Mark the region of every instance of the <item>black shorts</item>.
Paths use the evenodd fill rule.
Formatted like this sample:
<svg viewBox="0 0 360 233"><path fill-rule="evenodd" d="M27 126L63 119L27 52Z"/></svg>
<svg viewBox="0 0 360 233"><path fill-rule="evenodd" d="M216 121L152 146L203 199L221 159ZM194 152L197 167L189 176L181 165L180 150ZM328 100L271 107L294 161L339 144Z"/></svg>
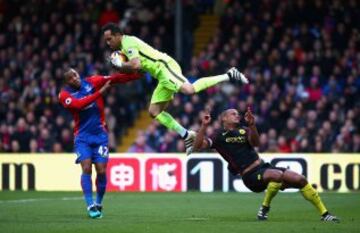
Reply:
<svg viewBox="0 0 360 233"><path fill-rule="evenodd" d="M266 163L262 162L261 164L248 172L243 176L242 175L242 179L246 187L250 189L253 192L262 192L267 188L268 182L263 181L263 176L264 172L268 169L276 169L280 170L284 172L287 168L275 167L269 163Z"/></svg>

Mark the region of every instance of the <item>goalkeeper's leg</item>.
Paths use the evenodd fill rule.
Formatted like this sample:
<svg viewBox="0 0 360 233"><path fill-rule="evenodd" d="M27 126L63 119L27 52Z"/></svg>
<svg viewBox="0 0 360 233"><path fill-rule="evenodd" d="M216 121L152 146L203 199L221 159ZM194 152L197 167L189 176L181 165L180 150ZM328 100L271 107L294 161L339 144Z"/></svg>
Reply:
<svg viewBox="0 0 360 233"><path fill-rule="evenodd" d="M192 146L195 136L195 132L188 130L185 128L178 122L167 112L165 110L168 104L168 102L162 102L158 103L152 103L150 106L149 111L150 115L167 128L176 132L183 138L185 143L186 153L189 155L192 151Z"/></svg>
<svg viewBox="0 0 360 233"><path fill-rule="evenodd" d="M181 86L180 91L185 94L192 94L197 93L215 85L221 82L228 81L230 81L234 83L246 84L249 82L247 78L239 71L234 67L230 69L224 74L206 77L201 78L197 80L192 84L188 82L185 83Z"/></svg>
<svg viewBox="0 0 360 233"><path fill-rule="evenodd" d="M233 67L223 74L212 76L204 77L200 78L191 84L182 73L181 68L175 60L171 60L173 61L168 62L163 69L162 73L168 79L175 85L177 86L176 91L179 91L187 95L191 95L199 92L215 85L222 82L226 81L230 81L233 83L247 84L249 82L247 78L239 71L234 67Z"/></svg>

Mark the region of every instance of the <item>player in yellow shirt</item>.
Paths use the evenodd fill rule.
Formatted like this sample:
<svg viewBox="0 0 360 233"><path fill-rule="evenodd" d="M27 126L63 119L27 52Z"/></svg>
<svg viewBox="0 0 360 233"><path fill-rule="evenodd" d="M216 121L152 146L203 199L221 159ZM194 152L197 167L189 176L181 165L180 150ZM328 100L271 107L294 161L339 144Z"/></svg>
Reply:
<svg viewBox="0 0 360 233"><path fill-rule="evenodd" d="M237 82L247 84L248 82L246 77L234 67L230 69L224 74L214 76L206 77L199 79L192 84L184 76L178 63L170 56L155 49L137 37L123 34L119 26L113 23L108 23L102 29L104 38L108 46L113 50L119 50L127 56L128 62L123 62L113 59L109 60L113 65L122 71L126 72L137 71L142 71L149 72L152 77L158 80L158 84L153 93L149 109L150 115L166 127L175 131L185 140L186 153L190 154L192 150L192 146L195 136L195 132L186 129L181 125L168 113L165 110L175 93L180 92L187 95L192 95L217 84L226 81Z"/></svg>

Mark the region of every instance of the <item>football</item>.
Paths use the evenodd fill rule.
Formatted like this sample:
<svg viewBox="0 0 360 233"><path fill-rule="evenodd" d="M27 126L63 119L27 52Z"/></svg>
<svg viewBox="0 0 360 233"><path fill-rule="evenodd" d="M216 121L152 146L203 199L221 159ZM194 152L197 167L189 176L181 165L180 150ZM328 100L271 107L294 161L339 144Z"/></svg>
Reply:
<svg viewBox="0 0 360 233"><path fill-rule="evenodd" d="M112 52L110 56L110 61L113 65L117 67L121 67L123 62L129 61L128 60L125 54L123 53L119 50Z"/></svg>

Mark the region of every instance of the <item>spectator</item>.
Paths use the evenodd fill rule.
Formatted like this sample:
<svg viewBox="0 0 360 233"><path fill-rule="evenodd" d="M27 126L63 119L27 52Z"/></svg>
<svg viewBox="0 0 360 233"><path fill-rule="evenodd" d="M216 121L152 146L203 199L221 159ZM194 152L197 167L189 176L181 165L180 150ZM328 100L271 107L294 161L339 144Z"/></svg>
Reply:
<svg viewBox="0 0 360 233"><path fill-rule="evenodd" d="M19 147L19 152L26 152L30 150L29 146L32 136L28 129L28 127L24 118L19 118L17 122L16 130L12 136L12 140L13 142L16 141L20 148ZM14 149L13 145L12 148ZM17 147L16 145L15 148Z"/></svg>
<svg viewBox="0 0 360 233"><path fill-rule="evenodd" d="M286 142L286 138L284 136L280 136L278 139L278 151L281 153L289 153L291 152L291 148L287 141Z"/></svg>
<svg viewBox="0 0 360 233"><path fill-rule="evenodd" d="M36 153L40 152L38 148L38 145L37 140L33 139L31 139L30 142L29 148L30 146L30 151L28 152L32 153Z"/></svg>
<svg viewBox="0 0 360 233"><path fill-rule="evenodd" d="M129 153L147 153L154 152L154 149L147 145L146 142L146 137L143 135L139 135L136 140L135 142L128 150Z"/></svg>
<svg viewBox="0 0 360 233"><path fill-rule="evenodd" d="M110 22L117 23L119 23L120 17L117 11L114 9L113 4L114 3L108 2L107 1L105 8L103 12L101 12L99 19L99 23L100 27L101 27L106 24Z"/></svg>
<svg viewBox="0 0 360 233"><path fill-rule="evenodd" d="M162 139L160 140L160 144L158 150L160 152L172 152L176 151L176 141L173 140L176 136L177 135L171 132L166 132Z"/></svg>
<svg viewBox="0 0 360 233"><path fill-rule="evenodd" d="M16 140L12 140L11 143L11 147L10 152L14 153L18 153L22 151L19 150L21 150L19 142Z"/></svg>

